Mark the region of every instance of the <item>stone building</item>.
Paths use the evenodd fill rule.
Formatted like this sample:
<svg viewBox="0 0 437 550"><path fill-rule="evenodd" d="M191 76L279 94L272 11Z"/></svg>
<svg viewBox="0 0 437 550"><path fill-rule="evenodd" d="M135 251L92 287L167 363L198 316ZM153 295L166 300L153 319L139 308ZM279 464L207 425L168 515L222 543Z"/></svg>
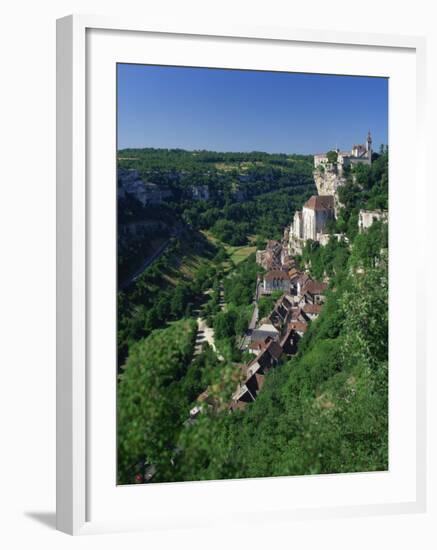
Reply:
<svg viewBox="0 0 437 550"><path fill-rule="evenodd" d="M369 130L365 144L359 144L353 145L350 151L342 151L338 149L333 149L337 155L336 162L330 162L327 153L323 153L314 155L314 169L313 176L319 195L333 195L335 199L335 206L337 210L340 205L338 199L338 188L345 184L346 180L344 176L344 168L358 164L371 164L372 160L372 138Z"/></svg>
<svg viewBox="0 0 437 550"><path fill-rule="evenodd" d="M371 211L367 210L360 210L359 214L358 225L359 231L360 233L369 228L376 221L387 221L388 213L387 211L379 210L375 210Z"/></svg>
<svg viewBox="0 0 437 550"><path fill-rule="evenodd" d="M334 197L331 195L320 196L320 195L313 196L304 204L302 212L302 234L305 241L310 239L317 240L317 234L327 233L326 228L329 221L334 219Z"/></svg>
<svg viewBox="0 0 437 550"><path fill-rule="evenodd" d="M272 240L268 240L265 250L257 250L256 255L256 263L261 266L266 270L273 270L281 268L281 261L282 245L278 241Z"/></svg>
<svg viewBox="0 0 437 550"><path fill-rule="evenodd" d="M327 233L327 226L329 221L335 219L335 212L334 197L331 195L314 195L305 203L301 212L296 212L294 216L292 224L289 231L289 238L288 251L290 255L301 254L304 245L307 240L322 241L324 245L327 240L322 237Z"/></svg>
<svg viewBox="0 0 437 550"><path fill-rule="evenodd" d="M277 291L290 292L290 280L287 272L283 270L273 270L266 273L263 278L263 292L267 294Z"/></svg>
<svg viewBox="0 0 437 550"><path fill-rule="evenodd" d="M329 161L327 153L323 153L314 155L314 168L322 172L326 170L329 171L336 171L340 173L343 171L344 167L360 163L371 164L372 160L372 139L369 131L364 144L359 144L353 145L350 151L340 151L338 148L333 150L337 153L337 159L334 163Z"/></svg>

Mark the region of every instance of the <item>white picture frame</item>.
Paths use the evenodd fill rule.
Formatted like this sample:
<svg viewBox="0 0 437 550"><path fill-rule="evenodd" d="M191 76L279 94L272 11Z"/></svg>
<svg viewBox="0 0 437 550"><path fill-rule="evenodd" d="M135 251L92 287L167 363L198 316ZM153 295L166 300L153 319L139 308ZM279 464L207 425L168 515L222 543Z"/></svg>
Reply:
<svg viewBox="0 0 437 550"><path fill-rule="evenodd" d="M252 46L313 45L318 48L340 47L345 50L359 47L366 56L379 49L414 56L414 73L415 103L407 105L414 113L414 181L415 194L422 192L425 179L423 157L424 143L425 40L420 37L344 33L277 28L221 28L156 26L143 22L92 16L72 15L57 21L57 412L57 529L70 534L82 534L90 532L185 525L190 519L190 514L178 517L176 511L164 515L165 501L170 497L186 507L198 498L206 498L205 486L223 500L236 484L246 483L250 491L260 486L267 487L265 480L189 483L183 489L175 488L174 484L156 485L150 495L156 512L152 519L143 513L130 518L101 513L96 521L90 514L90 487L93 482L93 461L91 447L90 412L95 395L95 385L91 385L90 362L93 352L90 316L93 289L90 256L91 243L89 230L97 212L91 208L89 180L94 176L87 158L92 140L86 130L93 103L89 95L89 85L95 65L88 59L90 44L98 51L99 46L86 38L92 30L108 34L105 40L113 40L113 33L128 33L138 41L144 35L168 44L164 58L182 64L172 41L185 37L201 40L213 39L216 49L226 42L228 48L241 43L249 52ZM311 506L304 502L299 505L282 500L278 508L266 509L264 504L253 498L242 520L251 522L259 518L339 517L345 515L382 514L424 511L426 506L426 469L425 336L424 317L416 314L414 336L415 371L414 382L408 389L415 411L411 432L416 444L410 451L412 459L408 468L414 479L408 493L413 497L373 501L329 505L317 491L317 485L324 483L332 490L338 482L334 476L313 476L311 491L321 499L319 504ZM417 276L424 281L425 255L419 243L416 254ZM416 311L426 298L423 285L416 285L415 303ZM425 222L414 212L413 238ZM270 495L280 491L278 480L271 480ZM203 515L191 524L207 525L210 519ZM397 207L400 213L409 204L399 200ZM220 517L231 521L233 513L231 509ZM254 69L261 61L253 57L249 62ZM397 227L401 222L401 216L389 219ZM127 62L128 48L119 54ZM390 182L393 175L401 177L390 166Z"/></svg>

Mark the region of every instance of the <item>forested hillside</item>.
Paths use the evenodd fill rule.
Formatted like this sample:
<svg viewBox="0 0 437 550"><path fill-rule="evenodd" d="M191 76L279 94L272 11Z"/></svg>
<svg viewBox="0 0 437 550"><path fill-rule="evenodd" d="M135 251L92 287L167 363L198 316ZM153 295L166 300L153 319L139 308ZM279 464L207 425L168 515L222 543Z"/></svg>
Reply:
<svg viewBox="0 0 437 550"><path fill-rule="evenodd" d="M386 470L388 466L388 224L375 221L369 229L358 234L358 212L364 208L388 208L388 152L376 157L371 166L360 166L347 176L347 182L340 192L342 208L331 228L331 234L343 233L342 239L331 238L325 247L309 240L296 263L315 278L330 283L320 315L311 322L293 357L282 355L279 365L266 374L262 392L242 410L229 411L229 399L238 382L244 357L239 345L253 311L253 297L260 268L255 262L252 245L257 241L280 234L312 189L307 181L308 159L281 155L190 153L183 151L131 151L120 152L120 163L140 165L144 177L159 173L181 198L165 205L184 229L171 239L167 249L128 287L119 292L118 332L120 379L118 386L118 471L119 483L177 481ZM185 195L194 183L193 173L205 174L205 165L211 165L210 199L194 201ZM196 353L196 316L202 315L215 331L216 352L206 343ZM210 402L192 422L188 421L190 411L207 388ZM262 316L270 312L278 295L262 298L257 305ZM239 181L238 175L251 170L264 172L259 180ZM238 191L244 190L246 198L242 203L234 189L227 195L226 185L238 185ZM261 190L262 177L266 177L264 192L250 191L250 184ZM274 186L266 173L276 173ZM181 170L192 175L180 177ZM152 467L154 476L146 477Z"/></svg>
<svg viewBox="0 0 437 550"><path fill-rule="evenodd" d="M176 216L196 229L211 229L216 236L224 242L233 245L247 244L248 235L255 233L265 238L277 238L292 214L315 190L312 174L312 157L301 155L275 155L264 153L218 153L214 152L155 149L131 149L119 151L118 158L119 169L136 169L143 180L164 185L172 191L172 199L166 202L166 207L170 208Z"/></svg>
<svg viewBox="0 0 437 550"><path fill-rule="evenodd" d="M358 236L349 256L335 274L323 313L313 323L301 343L299 354L269 373L262 391L256 401L243 411L227 415L204 414L195 425L181 432L179 445L184 451L180 453L173 474L176 479L207 479L383 470L388 469L388 315L386 225L375 224L368 233Z"/></svg>
<svg viewBox="0 0 437 550"><path fill-rule="evenodd" d="M118 359L120 367L125 360L130 345L171 321L189 314L202 300L202 294L217 281L236 259L232 256L236 246L246 247L247 253L255 250L254 244L267 238L279 238L294 212L315 190L312 178L312 156L272 155L265 153L219 153L203 151L194 152L179 150L153 149L130 149L119 152L118 166L122 169L136 169L145 181L166 185L172 192L172 197L158 205L141 205L138 201L127 198L118 201ZM162 254L128 285L129 277L163 244L167 245ZM193 200L193 190L207 186L207 199ZM125 229L133 225L140 226L139 236L134 237Z"/></svg>

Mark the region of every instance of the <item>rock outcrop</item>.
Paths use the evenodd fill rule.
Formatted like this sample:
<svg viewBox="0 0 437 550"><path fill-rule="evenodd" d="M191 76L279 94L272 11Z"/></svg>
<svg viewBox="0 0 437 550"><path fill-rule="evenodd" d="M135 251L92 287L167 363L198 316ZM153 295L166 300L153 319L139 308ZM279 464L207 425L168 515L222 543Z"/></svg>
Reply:
<svg viewBox="0 0 437 550"><path fill-rule="evenodd" d="M314 179L319 195L332 195L336 196L338 187L344 185L346 181L344 177L342 177L336 169L328 170L321 170L315 169L313 175Z"/></svg>

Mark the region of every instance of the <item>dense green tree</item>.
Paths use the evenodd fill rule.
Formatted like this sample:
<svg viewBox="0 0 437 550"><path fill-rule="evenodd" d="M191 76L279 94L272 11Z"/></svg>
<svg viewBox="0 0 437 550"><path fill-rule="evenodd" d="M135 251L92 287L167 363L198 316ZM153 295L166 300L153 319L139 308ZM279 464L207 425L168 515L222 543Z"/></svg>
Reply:
<svg viewBox="0 0 437 550"><path fill-rule="evenodd" d="M188 404L187 397L181 394L179 382L185 375L192 357L196 327L194 321L181 321L164 330L159 330L132 346L118 384L117 395L118 468L119 483L132 483L140 465L154 465L164 477L170 467L176 441Z"/></svg>
<svg viewBox="0 0 437 550"><path fill-rule="evenodd" d="M338 155L337 151L331 150L327 153L328 162L334 164L337 162Z"/></svg>

